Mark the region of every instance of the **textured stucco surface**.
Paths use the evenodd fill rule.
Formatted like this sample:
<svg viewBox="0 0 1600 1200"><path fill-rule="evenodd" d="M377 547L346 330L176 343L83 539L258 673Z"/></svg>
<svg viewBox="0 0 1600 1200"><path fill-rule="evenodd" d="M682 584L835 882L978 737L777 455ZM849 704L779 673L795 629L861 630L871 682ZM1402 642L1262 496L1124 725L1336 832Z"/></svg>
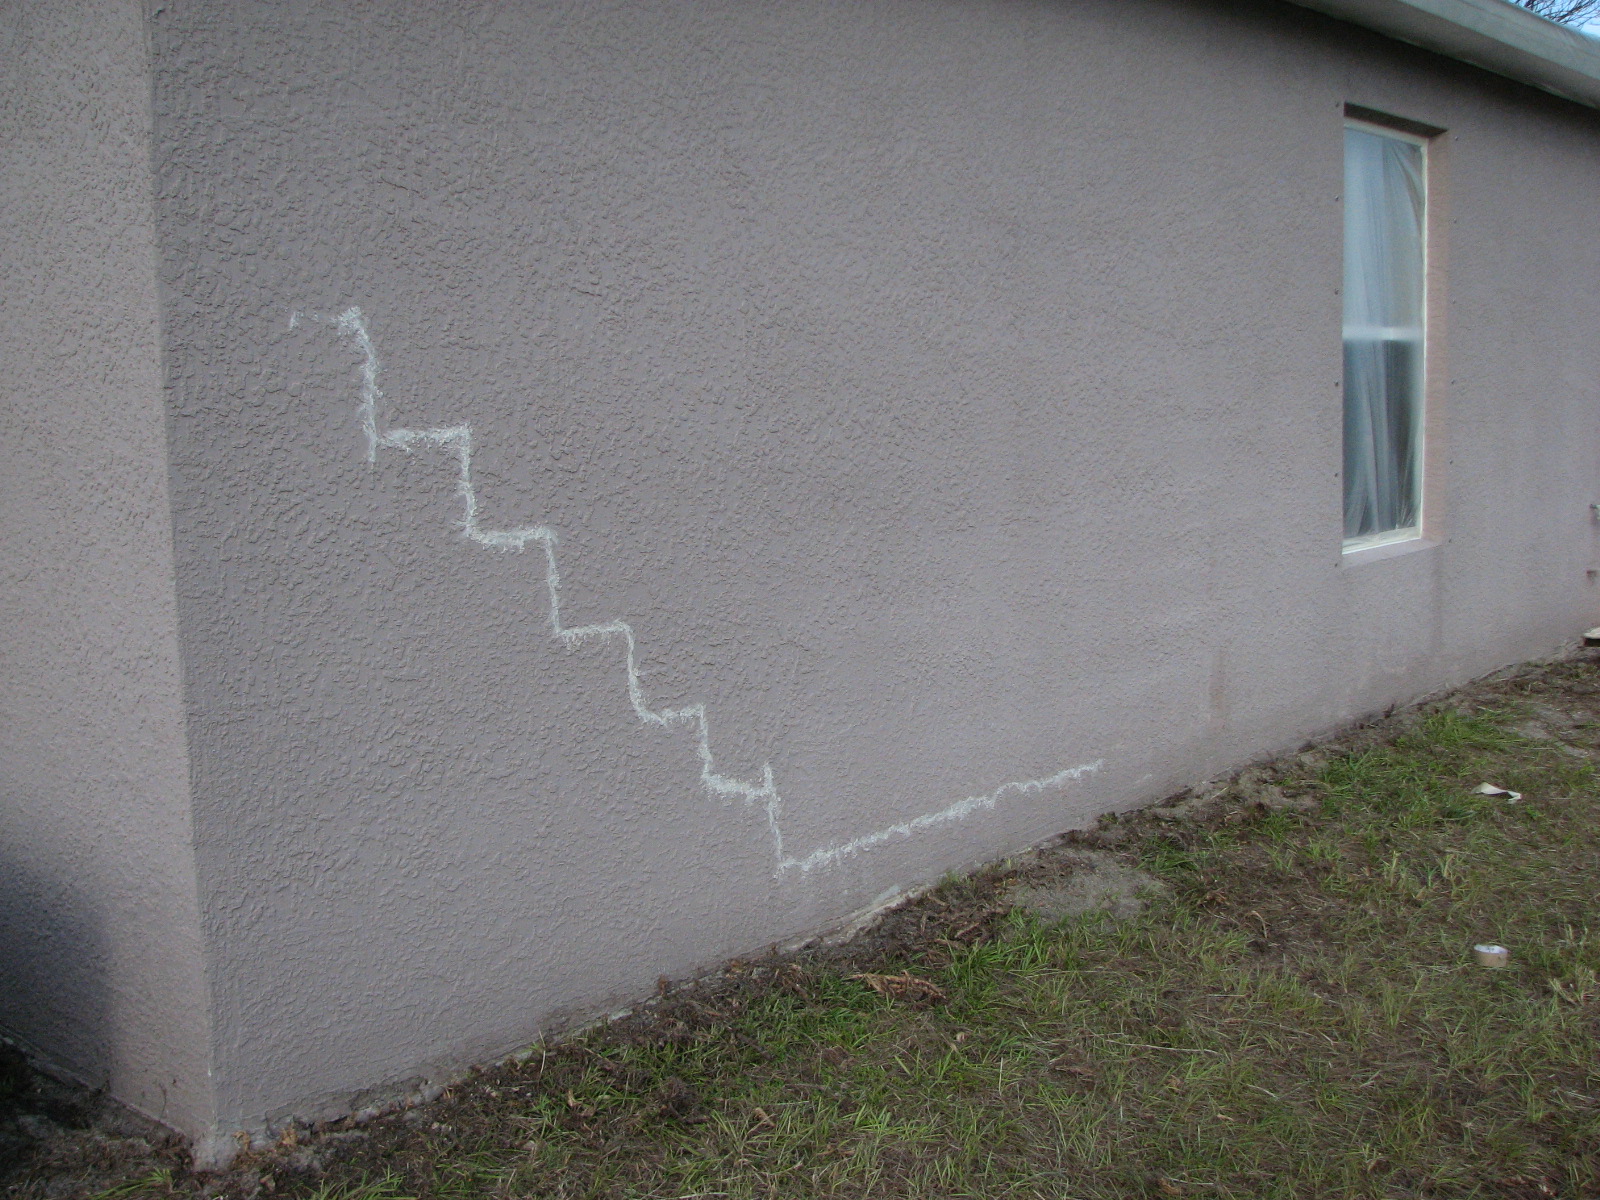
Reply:
<svg viewBox="0 0 1600 1200"><path fill-rule="evenodd" d="M64 1071L188 1132L205 1131L212 1120L206 1070L209 1042L191 842L159 357L159 323L150 186L149 95L142 11L137 4L78 0L8 0L0 5L0 408L0 600L7 628L0 640L0 1029Z"/></svg>
<svg viewBox="0 0 1600 1200"><path fill-rule="evenodd" d="M1385 705L1560 646L1595 618L1597 401L1599 242L1575 236L1600 190L1597 114L1285 4L1169 0L557 4L178 0L150 8L157 257L162 286L173 532L218 1131L360 1104L367 1089L403 1089L650 991L653 981L831 924L883 896L1162 793ZM1349 102L1436 126L1428 546L1361 562L1339 557L1342 106ZM546 538L506 551L463 535L540 528L558 537L560 622L551 622ZM335 315L359 305L381 366L371 395L354 332L290 313ZM704 787L695 722L639 719L703 704L719 789ZM556 635L615 621L634 631L639 694L630 701L624 634ZM465 530L459 456L467 426L476 512Z"/></svg>
<svg viewBox="0 0 1600 1200"><path fill-rule="evenodd" d="M1392 702L1558 646L1594 615L1592 498L1600 351L1592 326L1600 247L1571 236L1600 186L1600 125L1592 114L1290 7L1189 2L824 4L170 4L153 18L159 233L169 312L175 518L220 1113L240 1126L485 1056L726 955L828 924L888 891L1032 841ZM1339 559L1340 106L1351 101L1449 129L1438 148L1431 548L1355 565ZM463 537L455 443L366 453L358 346L329 327L287 318L360 305L381 361L380 429L470 427L478 528L556 531L564 625L625 620L637 634L640 681L655 709L706 704L717 773L753 782L772 765L788 854L802 856L1081 763L1099 770L808 871L776 871L763 809L706 794L690 727L641 723L630 706L619 638L566 645L552 635L543 550L496 551Z"/></svg>

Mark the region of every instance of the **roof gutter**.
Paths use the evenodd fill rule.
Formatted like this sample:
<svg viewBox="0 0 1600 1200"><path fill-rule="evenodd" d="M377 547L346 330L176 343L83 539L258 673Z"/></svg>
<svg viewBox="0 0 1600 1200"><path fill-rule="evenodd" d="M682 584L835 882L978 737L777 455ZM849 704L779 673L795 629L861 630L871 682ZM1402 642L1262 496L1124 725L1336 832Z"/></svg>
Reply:
<svg viewBox="0 0 1600 1200"><path fill-rule="evenodd" d="M1508 0L1288 0L1296 4L1501 75L1589 107L1600 108L1600 40L1535 15Z"/></svg>

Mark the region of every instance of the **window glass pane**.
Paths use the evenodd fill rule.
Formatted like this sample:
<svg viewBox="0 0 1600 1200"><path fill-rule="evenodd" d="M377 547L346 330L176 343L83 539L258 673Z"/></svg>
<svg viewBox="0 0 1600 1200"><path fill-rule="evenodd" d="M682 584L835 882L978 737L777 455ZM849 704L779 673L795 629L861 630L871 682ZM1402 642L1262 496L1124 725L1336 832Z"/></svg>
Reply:
<svg viewBox="0 0 1600 1200"><path fill-rule="evenodd" d="M1345 536L1353 539L1417 527L1420 514L1419 447L1424 356L1424 151L1420 144L1363 128L1346 127L1344 313L1344 427Z"/></svg>

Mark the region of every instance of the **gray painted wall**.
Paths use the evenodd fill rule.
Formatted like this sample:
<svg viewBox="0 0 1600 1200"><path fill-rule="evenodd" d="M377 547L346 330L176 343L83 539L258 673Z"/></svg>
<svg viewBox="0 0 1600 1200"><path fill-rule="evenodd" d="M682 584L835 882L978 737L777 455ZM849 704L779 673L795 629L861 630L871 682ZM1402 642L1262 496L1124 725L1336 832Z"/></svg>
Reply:
<svg viewBox="0 0 1600 1200"><path fill-rule="evenodd" d="M209 1040L193 864L159 357L159 320L150 183L149 89L142 15L138 4L53 0L0 2L0 469L0 606L8 628L0 643L0 1028L64 1071L182 1129L206 1129L212 1119L207 1067Z"/></svg>
<svg viewBox="0 0 1600 1200"><path fill-rule="evenodd" d="M725 4L177 3L151 8L156 235L164 304L171 502L218 1132L355 1106L436 1079L738 952L822 928L950 868L1003 854L1428 690L1558 648L1595 619L1596 307L1600 243L1575 236L1600 190L1600 116L1287 5L1190 0ZM1348 101L1437 125L1428 544L1397 555L1340 560L1341 107Z"/></svg>

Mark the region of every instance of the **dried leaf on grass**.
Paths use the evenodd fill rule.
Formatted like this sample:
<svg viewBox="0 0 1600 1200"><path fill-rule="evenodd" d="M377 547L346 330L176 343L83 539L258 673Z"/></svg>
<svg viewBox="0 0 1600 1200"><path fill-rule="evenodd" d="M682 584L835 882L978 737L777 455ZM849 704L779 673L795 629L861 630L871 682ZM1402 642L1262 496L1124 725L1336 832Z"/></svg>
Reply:
<svg viewBox="0 0 1600 1200"><path fill-rule="evenodd" d="M851 974L848 978L861 981L881 995L895 999L946 1000L946 993L930 980L914 976L910 972L897 975L866 973Z"/></svg>
<svg viewBox="0 0 1600 1200"><path fill-rule="evenodd" d="M1062 1056L1051 1061L1051 1066L1059 1072L1090 1081L1098 1079L1099 1073L1093 1066L1069 1056Z"/></svg>
<svg viewBox="0 0 1600 1200"><path fill-rule="evenodd" d="M679 1077L671 1076L664 1080L657 1090L658 1105L656 1111L657 1116L674 1118L685 1125L697 1125L707 1123L711 1118L704 1110L704 1100L701 1094Z"/></svg>
<svg viewBox="0 0 1600 1200"><path fill-rule="evenodd" d="M991 917L1003 915L1006 910L1000 907L990 907L978 914L976 919L965 925L950 935L955 943L965 943L968 939L981 935Z"/></svg>
<svg viewBox="0 0 1600 1200"><path fill-rule="evenodd" d="M586 1119L594 1116L597 1110L590 1106L583 1104L577 1100L572 1089L568 1089L566 1095L566 1106L580 1117Z"/></svg>

